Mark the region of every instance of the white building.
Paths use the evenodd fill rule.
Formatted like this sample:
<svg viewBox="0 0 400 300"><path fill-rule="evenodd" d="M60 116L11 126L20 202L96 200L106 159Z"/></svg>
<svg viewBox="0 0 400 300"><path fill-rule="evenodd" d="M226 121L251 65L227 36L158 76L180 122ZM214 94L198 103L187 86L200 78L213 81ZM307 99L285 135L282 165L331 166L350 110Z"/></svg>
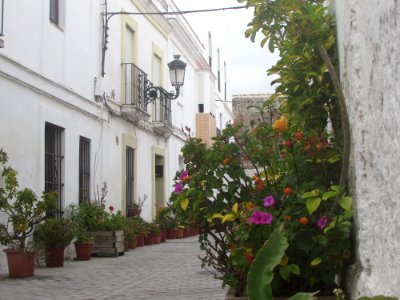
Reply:
<svg viewBox="0 0 400 300"><path fill-rule="evenodd" d="M193 30L181 15L145 14L178 10L173 1L155 0L135 0L113 1L100 0L72 1L61 0L15 1L4 0L4 18L0 20L0 45L5 47L0 49L0 147L9 154L9 164L18 170L20 186L32 188L39 196L44 189L55 189L59 191L58 207L62 210L69 204L94 199L106 182L108 190L105 203L125 213L127 206L139 197L148 196L141 215L149 222L154 218L158 207L166 205L176 171L183 168L181 150L186 138L181 128L190 128L192 135L202 136L200 128L208 128L208 138L224 127L232 117L228 106L215 110L215 101L227 93L224 86L218 86L218 78L225 82L209 65L207 51ZM146 79L168 91L172 90L167 65L177 53L187 65L184 85L177 100L168 101L161 93L153 103L146 103Z"/></svg>

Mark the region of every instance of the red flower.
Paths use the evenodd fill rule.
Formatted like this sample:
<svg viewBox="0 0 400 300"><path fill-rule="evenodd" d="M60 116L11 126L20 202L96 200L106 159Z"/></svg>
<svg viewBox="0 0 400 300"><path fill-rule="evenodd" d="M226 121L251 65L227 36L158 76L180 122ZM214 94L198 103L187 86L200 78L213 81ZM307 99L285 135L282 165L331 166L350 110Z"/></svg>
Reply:
<svg viewBox="0 0 400 300"><path fill-rule="evenodd" d="M292 148L293 142L292 144L292 140L287 140L283 142L284 147L290 148L291 146Z"/></svg>
<svg viewBox="0 0 400 300"><path fill-rule="evenodd" d="M111 204L108 209L109 209L110 212L113 212L114 210L114 208Z"/></svg>
<svg viewBox="0 0 400 300"><path fill-rule="evenodd" d="M255 257L254 256L250 254L246 254L246 259L248 264L251 264L253 261Z"/></svg>
<svg viewBox="0 0 400 300"><path fill-rule="evenodd" d="M289 187L286 187L284 190L284 194L288 197L289 196L293 193L293 189Z"/></svg>
<svg viewBox="0 0 400 300"><path fill-rule="evenodd" d="M303 140L302 139L304 135L303 132L299 131L295 133L294 136L297 141Z"/></svg>
<svg viewBox="0 0 400 300"><path fill-rule="evenodd" d="M301 217L298 221L299 223L303 225L307 225L309 222L308 218L306 217Z"/></svg>

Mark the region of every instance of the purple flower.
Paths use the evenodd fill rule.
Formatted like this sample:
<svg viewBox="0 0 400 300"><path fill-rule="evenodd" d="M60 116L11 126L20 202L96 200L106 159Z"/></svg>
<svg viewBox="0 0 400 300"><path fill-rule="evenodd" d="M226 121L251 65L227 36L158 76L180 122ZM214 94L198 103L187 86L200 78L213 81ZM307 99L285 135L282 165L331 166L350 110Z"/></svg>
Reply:
<svg viewBox="0 0 400 300"><path fill-rule="evenodd" d="M249 223L256 224L256 225L261 224L271 224L273 219L273 217L271 214L264 212L259 211L255 211L252 215L248 220Z"/></svg>
<svg viewBox="0 0 400 300"><path fill-rule="evenodd" d="M184 187L183 183L177 183L175 186L174 192L175 194L179 194L182 193Z"/></svg>
<svg viewBox="0 0 400 300"><path fill-rule="evenodd" d="M274 205L275 204L275 200L273 196L271 195L264 198L264 207L270 207Z"/></svg>
<svg viewBox="0 0 400 300"><path fill-rule="evenodd" d="M179 177L180 180L183 180L189 176L188 173L189 172L185 170L183 171L182 172Z"/></svg>
<svg viewBox="0 0 400 300"><path fill-rule="evenodd" d="M323 229L327 226L328 222L328 217L326 216L321 217L317 222L317 226L321 229Z"/></svg>

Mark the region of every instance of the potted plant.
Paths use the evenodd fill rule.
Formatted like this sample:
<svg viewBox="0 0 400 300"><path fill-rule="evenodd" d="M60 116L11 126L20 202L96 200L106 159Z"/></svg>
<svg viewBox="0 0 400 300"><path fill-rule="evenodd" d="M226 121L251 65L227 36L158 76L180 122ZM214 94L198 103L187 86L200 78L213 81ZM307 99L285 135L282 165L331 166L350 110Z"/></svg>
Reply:
<svg viewBox="0 0 400 300"><path fill-rule="evenodd" d="M84 260L90 260L92 254L93 246L93 238L87 234L87 228L89 227L88 223L90 223L88 216L86 208L84 205L70 204L66 209L65 214L66 218L68 218L74 223L76 227L75 236L75 241L74 243L77 257L74 259L79 261Z"/></svg>
<svg viewBox="0 0 400 300"><path fill-rule="evenodd" d="M9 276L14 277L34 276L35 254L28 243L28 238L32 235L35 226L43 221L47 212L55 209L55 200L58 195L54 192L43 193L41 201L29 188L18 191L17 171L6 165L8 160L7 154L0 148L0 165L2 169L1 175L4 185L0 189L0 210L7 216L5 224L0 224L0 244L10 247L2 251L6 253L8 262Z"/></svg>
<svg viewBox="0 0 400 300"><path fill-rule="evenodd" d="M124 236L125 250L127 251L130 249L135 249L137 246L137 241L134 226L135 226L135 222L132 221L132 219L128 218L125 223L123 228Z"/></svg>
<svg viewBox="0 0 400 300"><path fill-rule="evenodd" d="M33 237L35 244L42 248L46 249L47 253L46 258L46 263L47 267L62 267L64 260L64 250L72 241L76 234L76 227L74 223L69 219L59 218L46 218L44 222L36 225L34 230Z"/></svg>
<svg viewBox="0 0 400 300"><path fill-rule="evenodd" d="M128 218L130 223L132 224L134 235L135 233L137 243L137 247L143 247L145 238L147 235L147 223L140 217L131 217L129 218Z"/></svg>
<svg viewBox="0 0 400 300"><path fill-rule="evenodd" d="M156 223L149 223L147 226L148 237L150 236L153 244L160 244L161 242L161 231L160 226ZM145 242L146 244L146 241Z"/></svg>
<svg viewBox="0 0 400 300"><path fill-rule="evenodd" d="M142 208L144 203L147 199L147 194L144 194L143 199L142 201L141 197L138 197L138 201L135 203L136 202L131 203L129 208L128 209L128 217L139 217L141 214Z"/></svg>
<svg viewBox="0 0 400 300"><path fill-rule="evenodd" d="M160 228L161 232L161 242L165 242L166 241L168 226L169 228L169 218L171 218L171 209L168 207L161 207L160 209L159 207L158 213L156 219L156 221Z"/></svg>

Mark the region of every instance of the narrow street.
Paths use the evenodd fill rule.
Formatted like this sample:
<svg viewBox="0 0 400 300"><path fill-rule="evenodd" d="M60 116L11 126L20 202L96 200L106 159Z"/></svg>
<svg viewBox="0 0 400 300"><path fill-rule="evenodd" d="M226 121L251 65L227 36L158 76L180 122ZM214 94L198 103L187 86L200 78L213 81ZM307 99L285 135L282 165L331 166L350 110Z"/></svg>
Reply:
<svg viewBox="0 0 400 300"><path fill-rule="evenodd" d="M126 252L124 256L112 258L94 257L89 261L65 261L63 268L36 268L34 277L19 279L12 279L4 272L4 268L0 267L0 300L51 299L64 299L95 300L100 299L165 300L187 300L191 299L216 300L223 299L226 291L221 288L221 281L214 279L212 270L200 268L201 261L196 257L200 252L197 236L183 239L169 240L165 243L157 245L141 247Z"/></svg>

